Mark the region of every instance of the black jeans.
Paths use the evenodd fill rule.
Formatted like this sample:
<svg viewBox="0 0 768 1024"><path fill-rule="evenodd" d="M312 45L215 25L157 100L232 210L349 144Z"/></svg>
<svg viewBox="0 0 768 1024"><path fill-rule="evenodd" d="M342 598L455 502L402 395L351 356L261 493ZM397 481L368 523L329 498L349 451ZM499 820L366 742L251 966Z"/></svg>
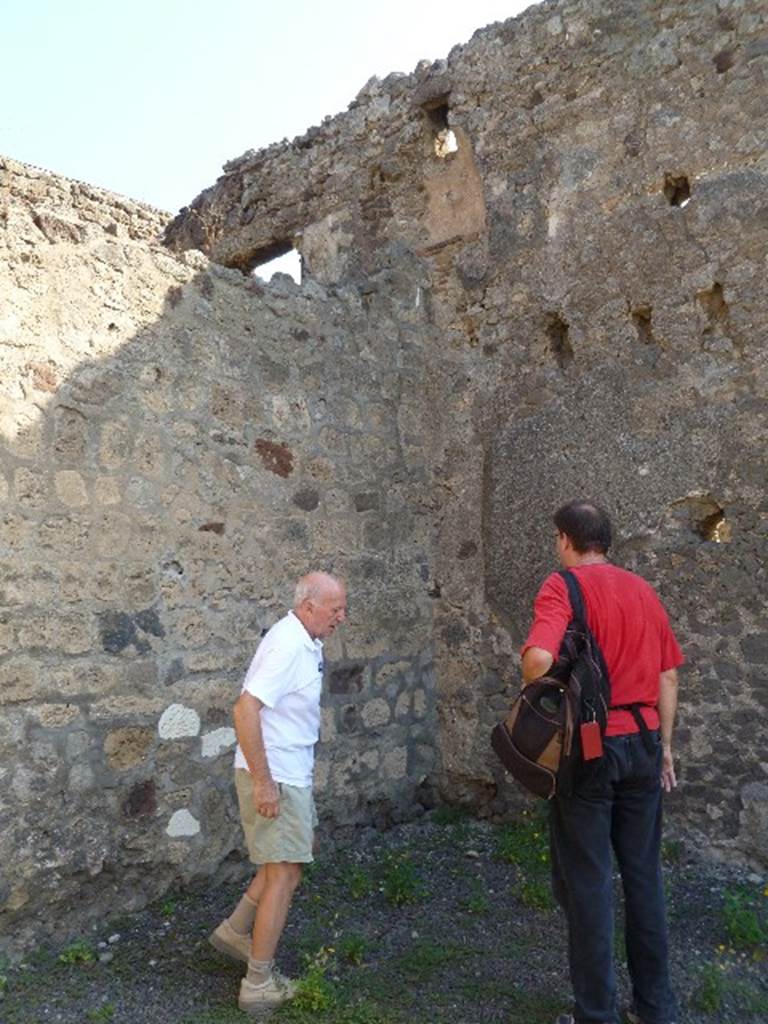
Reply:
<svg viewBox="0 0 768 1024"><path fill-rule="evenodd" d="M658 733L653 733L654 755L646 751L639 734L604 738L605 755L596 769L579 781L574 796L552 800L550 821L553 891L567 918L570 974L575 1003L574 1014L577 1024L616 1024L620 1021L613 960L614 926L611 847L615 853L623 884L626 924L626 949L634 1007L645 1024L671 1024L676 1018L676 1002L670 986L667 956L667 932L660 858L662 799L660 780L661 746Z"/></svg>

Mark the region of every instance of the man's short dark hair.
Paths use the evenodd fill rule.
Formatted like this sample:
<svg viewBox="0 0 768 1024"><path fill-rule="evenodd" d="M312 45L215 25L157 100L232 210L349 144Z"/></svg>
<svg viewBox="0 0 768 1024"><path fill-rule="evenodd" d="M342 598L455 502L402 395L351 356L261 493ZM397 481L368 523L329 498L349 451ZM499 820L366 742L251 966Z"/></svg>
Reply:
<svg viewBox="0 0 768 1024"><path fill-rule="evenodd" d="M604 510L593 502L584 500L574 500L563 506L555 513L554 520L557 531L568 536L576 552L580 554L592 551L604 554L609 550L612 540L612 532L610 518Z"/></svg>

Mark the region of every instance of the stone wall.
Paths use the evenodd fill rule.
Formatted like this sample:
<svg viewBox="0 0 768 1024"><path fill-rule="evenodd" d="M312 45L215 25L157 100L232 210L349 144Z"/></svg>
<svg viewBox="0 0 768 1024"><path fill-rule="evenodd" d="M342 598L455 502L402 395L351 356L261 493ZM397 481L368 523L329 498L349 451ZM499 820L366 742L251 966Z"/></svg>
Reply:
<svg viewBox="0 0 768 1024"><path fill-rule="evenodd" d="M366 289L367 275L417 256L428 283L420 297L440 340L434 354L444 376L434 494L437 590L434 638L438 671L442 787L447 795L496 814L514 799L487 753L487 733L516 685L516 650L525 633L536 583L552 565L551 511L569 496L591 494L613 511L619 535L615 557L659 586L686 649L678 745L682 786L669 802L677 819L715 849L765 861L768 829L768 767L759 723L765 712L768 651L766 565L766 310L763 292L768 244L768 13L761 2L578 1L541 4L517 18L483 31L443 61L367 84L348 111L291 143L243 155L172 223L165 238L173 248L201 246L217 260L245 269L292 243L301 250L308 278ZM448 153L448 130L459 149Z"/></svg>
<svg viewBox="0 0 768 1024"><path fill-rule="evenodd" d="M169 885L236 864L239 839L230 790L230 705L259 634L283 611L290 579L312 564L342 572L351 580L351 622L330 645L319 780L327 820L341 826L411 814L433 779L447 796L488 815L507 814L522 798L505 782L488 749L488 731L517 687L517 658L538 581L552 565L551 512L566 498L589 493L612 510L618 531L615 559L649 578L662 592L686 653L678 745L681 786L669 802L673 821L721 855L768 859L768 768L760 724L766 710L766 309L762 293L768 247L768 130L765 123L768 17L761 2L579 1L542 5L480 33L441 62L368 84L347 111L293 142L241 157L156 239L165 219L155 211L6 162L0 199L2 415L0 665L4 794L0 931L25 941L57 920L69 932L120 888L137 904ZM294 245L303 254L304 283L260 284L248 271Z"/></svg>
<svg viewBox="0 0 768 1024"><path fill-rule="evenodd" d="M350 622L330 643L317 782L326 824L382 823L413 813L436 763L436 719L431 619L430 458L418 406L428 395L422 310L408 306L394 319L405 274L372 280L369 298L279 279L269 287L193 254L174 257L156 241L163 217L154 211L4 160L0 167L0 377L0 668L2 809L0 813L0 948L75 931L110 906L135 907L171 885L239 866L241 842L231 783L231 707L258 639L290 603L294 579L313 565L332 569L350 580Z"/></svg>

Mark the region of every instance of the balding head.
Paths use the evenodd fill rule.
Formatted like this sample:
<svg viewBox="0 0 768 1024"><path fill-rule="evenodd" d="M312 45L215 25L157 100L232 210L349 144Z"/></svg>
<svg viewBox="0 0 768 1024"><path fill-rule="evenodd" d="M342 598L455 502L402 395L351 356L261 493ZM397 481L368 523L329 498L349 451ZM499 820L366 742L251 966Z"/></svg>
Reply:
<svg viewBox="0 0 768 1024"><path fill-rule="evenodd" d="M296 586L293 609L296 615L313 638L324 638L334 632L335 628L346 619L346 588L344 582L331 574L323 572L311 572L300 579Z"/></svg>

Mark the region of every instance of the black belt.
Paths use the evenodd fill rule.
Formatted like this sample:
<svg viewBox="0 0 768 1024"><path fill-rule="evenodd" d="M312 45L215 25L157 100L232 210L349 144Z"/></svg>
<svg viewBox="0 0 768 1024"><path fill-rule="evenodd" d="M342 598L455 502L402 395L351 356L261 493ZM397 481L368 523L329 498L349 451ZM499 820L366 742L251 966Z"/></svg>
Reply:
<svg viewBox="0 0 768 1024"><path fill-rule="evenodd" d="M649 754L655 753L655 747L652 735L643 716L640 711L640 707L650 707L655 708L656 704L650 704L646 702L635 702L635 703L619 705L610 705L608 710L624 710L629 711L638 726L644 747Z"/></svg>

